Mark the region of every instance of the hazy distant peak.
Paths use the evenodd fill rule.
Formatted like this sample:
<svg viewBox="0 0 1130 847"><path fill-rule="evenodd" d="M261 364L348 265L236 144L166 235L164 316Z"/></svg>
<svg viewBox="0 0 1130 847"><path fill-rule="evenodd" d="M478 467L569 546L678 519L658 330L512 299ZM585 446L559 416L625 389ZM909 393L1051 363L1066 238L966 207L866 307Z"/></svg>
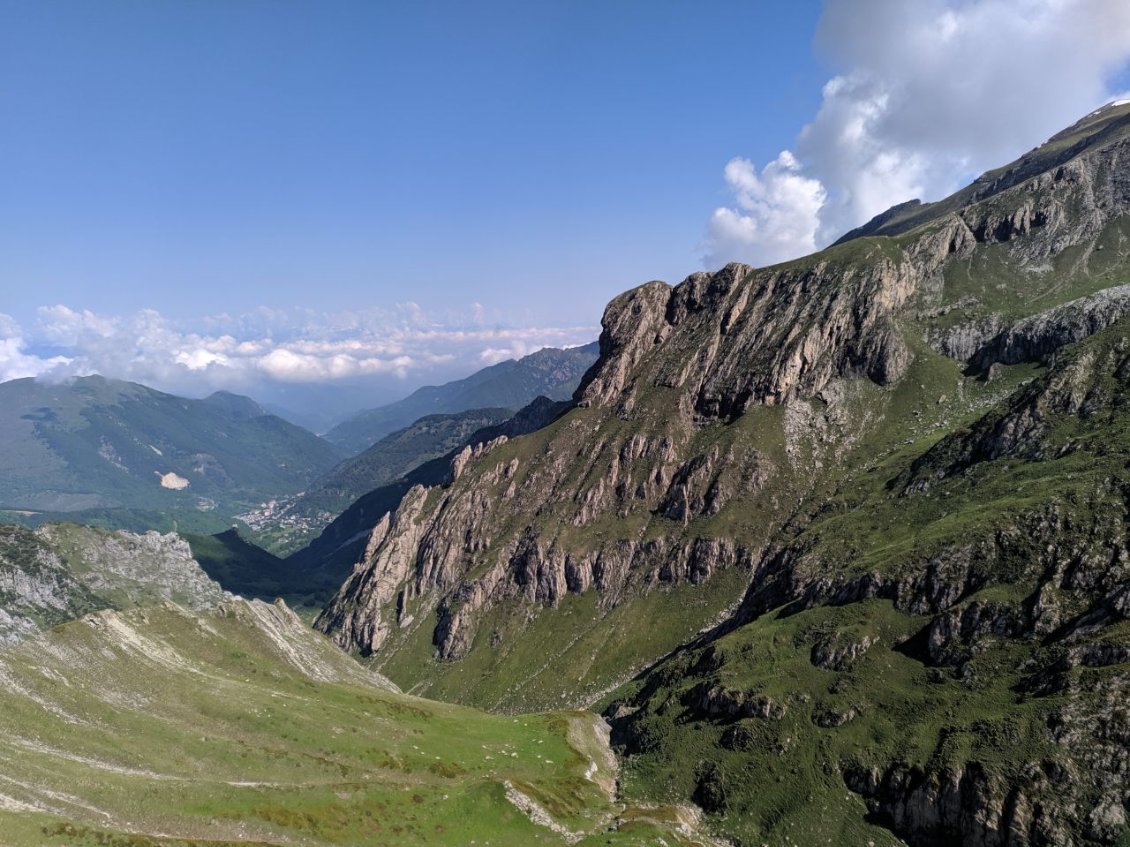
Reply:
<svg viewBox="0 0 1130 847"><path fill-rule="evenodd" d="M269 414L266 410L251 398L224 390L220 390L209 395L202 401L222 410L233 418L248 419L259 417Z"/></svg>

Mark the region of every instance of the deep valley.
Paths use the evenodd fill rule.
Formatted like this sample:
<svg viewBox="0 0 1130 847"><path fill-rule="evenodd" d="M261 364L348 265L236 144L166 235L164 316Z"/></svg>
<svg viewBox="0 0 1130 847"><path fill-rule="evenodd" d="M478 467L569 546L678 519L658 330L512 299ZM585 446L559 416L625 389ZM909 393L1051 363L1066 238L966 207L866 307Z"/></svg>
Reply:
<svg viewBox="0 0 1130 847"><path fill-rule="evenodd" d="M902 204L814 255L760 269L737 263L669 285L655 280L621 294L605 308L599 347L539 352L355 418L320 439L231 394L193 401L90 377L64 389L24 380L0 388L22 398L5 421L7 507L41 514L0 534L0 842L16 845L444 844L789 845L1114 845L1130 843L1130 177L1130 104L1110 104L941 202Z"/></svg>

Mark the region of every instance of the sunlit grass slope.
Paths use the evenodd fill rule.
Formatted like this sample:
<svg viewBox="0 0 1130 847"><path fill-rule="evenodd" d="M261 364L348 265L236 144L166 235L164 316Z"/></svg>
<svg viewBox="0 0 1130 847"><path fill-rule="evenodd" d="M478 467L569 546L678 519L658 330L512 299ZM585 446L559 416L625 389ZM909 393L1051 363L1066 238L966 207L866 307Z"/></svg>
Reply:
<svg viewBox="0 0 1130 847"><path fill-rule="evenodd" d="M579 712L504 717L405 696L305 627L285 606L234 600L213 613L195 616L172 604L122 613L100 612L54 629L0 654L0 842L4 845L216 845L237 843L323 845L421 845L652 844L659 835L669 844L695 844L682 811L626 809L614 802L615 766L595 715Z"/></svg>

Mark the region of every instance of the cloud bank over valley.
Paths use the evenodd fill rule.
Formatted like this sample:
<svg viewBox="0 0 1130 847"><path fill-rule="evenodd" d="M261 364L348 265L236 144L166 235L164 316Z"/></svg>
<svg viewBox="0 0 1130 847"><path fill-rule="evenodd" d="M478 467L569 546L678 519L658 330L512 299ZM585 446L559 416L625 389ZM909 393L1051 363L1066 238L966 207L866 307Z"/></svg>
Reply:
<svg viewBox="0 0 1130 847"><path fill-rule="evenodd" d="M307 404L306 388L342 388L337 404L347 406L350 389L364 387L353 404L358 409L394 400L421 385L455 379L506 359L519 358L544 347L568 347L588 343L600 334L597 326L513 326L491 317L477 302L464 312L430 315L413 302L404 302L391 308L335 313L262 309L242 316L218 315L191 322L176 320L148 308L129 315L106 315L61 305L39 307L33 322L23 325L10 316L0 313L0 381L29 377L57 381L94 374L138 382L173 393L199 397L220 389L245 393L267 402Z"/></svg>

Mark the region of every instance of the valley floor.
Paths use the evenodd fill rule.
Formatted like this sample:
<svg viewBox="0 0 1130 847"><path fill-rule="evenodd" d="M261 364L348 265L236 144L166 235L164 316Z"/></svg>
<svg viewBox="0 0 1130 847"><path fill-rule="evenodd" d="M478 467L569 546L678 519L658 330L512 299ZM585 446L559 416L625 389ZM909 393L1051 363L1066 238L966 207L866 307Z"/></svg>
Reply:
<svg viewBox="0 0 1130 847"><path fill-rule="evenodd" d="M602 720L587 711L503 717L406 696L311 631L284 606L234 600L212 613L194 615L170 603L126 613L100 612L44 633L0 654L0 845L113 846L131 847L244 844L359 845L712 844L695 833L697 818L687 808L629 808L615 801L617 771Z"/></svg>

